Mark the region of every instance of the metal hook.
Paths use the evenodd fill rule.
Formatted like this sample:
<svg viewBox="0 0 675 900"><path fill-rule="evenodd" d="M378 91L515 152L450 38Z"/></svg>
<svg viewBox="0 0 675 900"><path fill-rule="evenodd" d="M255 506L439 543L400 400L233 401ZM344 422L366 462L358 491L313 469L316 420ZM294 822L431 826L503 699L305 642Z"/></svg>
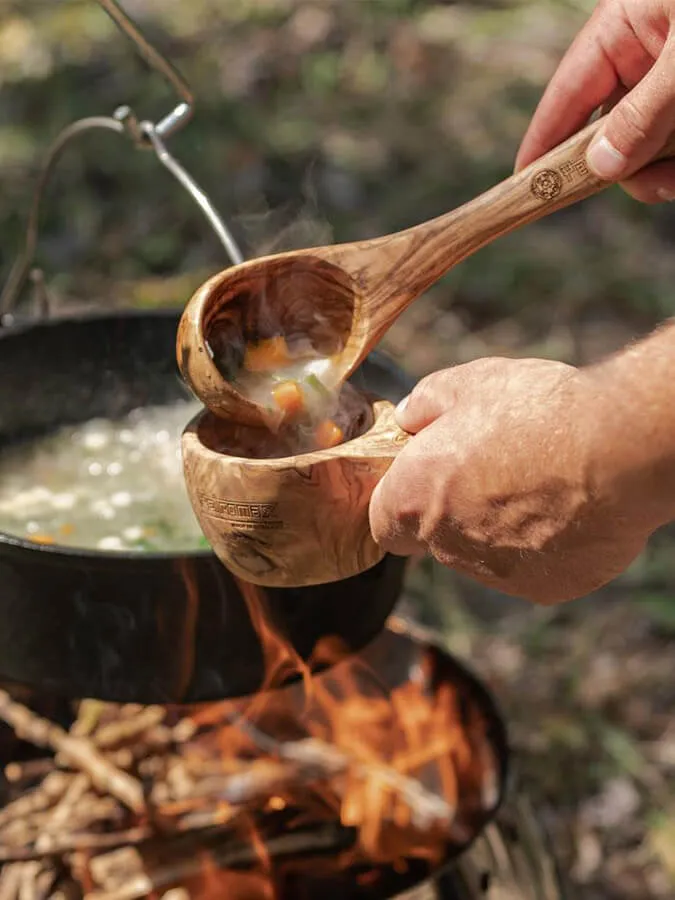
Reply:
<svg viewBox="0 0 675 900"><path fill-rule="evenodd" d="M130 17L115 0L96 0L115 23L134 45L141 57L171 85L182 101L164 118L153 127L160 138L166 138L185 125L192 118L194 107L194 100L191 90L181 75L162 54L153 47Z"/></svg>

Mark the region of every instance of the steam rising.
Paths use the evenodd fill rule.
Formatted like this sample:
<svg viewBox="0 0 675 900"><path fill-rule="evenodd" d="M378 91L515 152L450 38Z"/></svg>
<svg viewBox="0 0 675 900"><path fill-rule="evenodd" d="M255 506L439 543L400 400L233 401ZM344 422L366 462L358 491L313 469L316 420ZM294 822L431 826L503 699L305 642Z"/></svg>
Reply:
<svg viewBox="0 0 675 900"><path fill-rule="evenodd" d="M327 245L334 242L334 232L329 222L320 216L318 209L319 203L310 171L303 184L301 192L304 200L299 210L294 210L288 205L271 210L261 196L257 201L247 199L247 205L250 211L235 218L236 223L244 238L244 242L249 251L250 257L259 257L294 250ZM258 209L251 209L257 203Z"/></svg>
<svg viewBox="0 0 675 900"><path fill-rule="evenodd" d="M205 337L213 359L224 378L234 385L240 394L263 410L266 427L277 435L276 443L263 434L258 435L261 449L256 450L249 431L245 440L234 440L234 447L248 447L247 455L266 458L290 455L334 446L360 433L367 425L369 406L352 388L342 389L334 359L342 351L353 320L354 292L350 277L337 267L312 255L266 262L265 266L243 270L224 283L219 296L204 320ZM332 241L331 228L306 208L283 225L284 211L251 213L238 222L259 255L268 256L287 250L305 248Z"/></svg>
<svg viewBox="0 0 675 900"><path fill-rule="evenodd" d="M295 422L276 431L267 428L239 425L214 416L205 419L200 432L201 440L214 451L232 456L251 459L277 459L316 450L315 425L313 419ZM343 433L343 442L351 440L367 431L373 424L373 415L371 405L365 397L351 385L346 383L339 394L332 394L330 406L323 413L335 422Z"/></svg>

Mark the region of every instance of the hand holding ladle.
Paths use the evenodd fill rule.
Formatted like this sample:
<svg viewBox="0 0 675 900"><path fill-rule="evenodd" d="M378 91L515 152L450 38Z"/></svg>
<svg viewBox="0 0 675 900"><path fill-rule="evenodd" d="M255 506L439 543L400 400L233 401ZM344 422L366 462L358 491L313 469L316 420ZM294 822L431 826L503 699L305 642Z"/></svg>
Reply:
<svg viewBox="0 0 675 900"><path fill-rule="evenodd" d="M600 118L525 169L450 213L406 230L371 240L283 253L246 262L213 276L191 297L180 322L177 341L177 359L183 377L203 403L218 416L253 425L265 423L264 409L242 395L218 367L212 348L229 340L252 340L264 336L271 323L281 334L302 334L310 340L318 356L331 357L330 385L337 386L349 377L407 306L454 266L500 236L600 192L611 184L595 176L586 165L585 152L604 121ZM658 157L675 155L675 135Z"/></svg>

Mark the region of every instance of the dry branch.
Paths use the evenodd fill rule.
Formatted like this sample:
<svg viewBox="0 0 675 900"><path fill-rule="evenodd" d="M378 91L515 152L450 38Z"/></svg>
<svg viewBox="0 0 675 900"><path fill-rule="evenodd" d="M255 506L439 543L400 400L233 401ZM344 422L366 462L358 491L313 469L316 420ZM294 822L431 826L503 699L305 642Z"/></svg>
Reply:
<svg viewBox="0 0 675 900"><path fill-rule="evenodd" d="M24 706L13 701L6 691L0 690L0 717L13 728L18 737L29 741L37 746L50 748L68 760L70 764L88 774L96 788L113 796L130 809L138 814L145 812L145 801L142 786L138 780L114 766L85 739L69 734L59 726L37 715Z"/></svg>
<svg viewBox="0 0 675 900"><path fill-rule="evenodd" d="M26 846L10 847L0 846L0 863L23 861L41 859L47 856L60 856L77 851L85 851L96 852L128 845L138 844L151 838L155 832L148 826L136 826L129 829L106 833L86 832L68 834L56 837L53 841L48 851L39 850L34 846Z"/></svg>

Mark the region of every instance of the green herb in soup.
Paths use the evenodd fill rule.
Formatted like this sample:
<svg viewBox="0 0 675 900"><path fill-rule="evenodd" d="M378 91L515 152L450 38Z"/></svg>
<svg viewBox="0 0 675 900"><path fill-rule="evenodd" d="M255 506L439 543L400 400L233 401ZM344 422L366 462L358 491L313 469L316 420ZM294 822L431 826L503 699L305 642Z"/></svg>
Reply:
<svg viewBox="0 0 675 900"><path fill-rule="evenodd" d="M110 551L188 551L208 547L193 512L185 488L180 450L180 436L186 424L201 408L195 401L139 409L117 421L98 419L77 426L65 427L41 439L14 445L0 453L0 531L41 543Z"/></svg>

